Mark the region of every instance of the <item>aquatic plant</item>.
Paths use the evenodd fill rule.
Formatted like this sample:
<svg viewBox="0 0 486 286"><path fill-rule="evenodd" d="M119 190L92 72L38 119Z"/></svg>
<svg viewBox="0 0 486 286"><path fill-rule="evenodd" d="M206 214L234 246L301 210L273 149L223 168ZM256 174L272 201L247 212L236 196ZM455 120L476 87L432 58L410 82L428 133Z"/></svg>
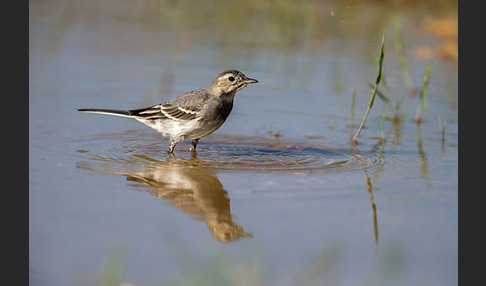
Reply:
<svg viewBox="0 0 486 286"><path fill-rule="evenodd" d="M408 90L409 95L414 95L414 88L413 83L411 77L407 59L404 51L404 47L402 29L399 20L395 19L394 21L395 47L399 58L400 66L405 83Z"/></svg>
<svg viewBox="0 0 486 286"><path fill-rule="evenodd" d="M350 138L352 141L353 136L352 131L353 133L354 121L354 112L355 106L356 90L357 89L353 88L351 94L351 99L350 116L350 120L349 125L351 133L350 134Z"/></svg>
<svg viewBox="0 0 486 286"><path fill-rule="evenodd" d="M417 107L415 118L415 121L417 124L421 122L422 107L423 108L427 111L428 111L428 101L427 90L431 72L433 64L433 61L431 61L426 65L422 84L422 87L419 94L419 103Z"/></svg>
<svg viewBox="0 0 486 286"><path fill-rule="evenodd" d="M385 47L385 30L382 35L382 38L380 54L378 62L378 74L374 85L371 94L370 99L368 103L368 107L360 125L355 135L352 140L352 141L355 145L357 142L356 140L360 133L368 116L371 109L373 105L375 97L377 92L377 88L380 82L382 77L383 63Z"/></svg>

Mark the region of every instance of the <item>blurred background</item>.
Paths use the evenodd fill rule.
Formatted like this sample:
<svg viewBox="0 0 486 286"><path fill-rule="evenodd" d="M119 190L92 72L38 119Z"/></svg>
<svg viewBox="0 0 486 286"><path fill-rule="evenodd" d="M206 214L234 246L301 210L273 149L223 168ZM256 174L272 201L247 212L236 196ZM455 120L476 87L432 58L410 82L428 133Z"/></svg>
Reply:
<svg viewBox="0 0 486 286"><path fill-rule="evenodd" d="M351 1L255 0L242 1L148 0L30 0L29 7L29 272L31 285L441 285L457 285L457 270L458 22L458 1L355 0ZM237 69L260 82L238 92L231 116L215 134L201 140L196 158L188 150L188 141L177 146L175 159L166 156L167 139L134 120L76 112L77 108L135 109L163 102L191 90L206 87L223 69ZM373 107L356 144L350 142L366 110L377 71L382 35L386 35L383 75Z"/></svg>

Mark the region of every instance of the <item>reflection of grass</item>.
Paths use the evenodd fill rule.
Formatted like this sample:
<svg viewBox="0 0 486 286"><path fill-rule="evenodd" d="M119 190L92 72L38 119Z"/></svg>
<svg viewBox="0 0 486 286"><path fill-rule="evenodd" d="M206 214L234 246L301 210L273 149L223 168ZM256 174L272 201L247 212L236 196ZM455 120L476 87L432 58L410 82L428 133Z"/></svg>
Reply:
<svg viewBox="0 0 486 286"><path fill-rule="evenodd" d="M441 141L444 142L445 140L445 134L446 126L447 122L446 121L442 121L440 114L438 117L439 121L439 129L441 133Z"/></svg>
<svg viewBox="0 0 486 286"><path fill-rule="evenodd" d="M420 159L421 174L422 178L428 178L429 176L428 166L426 153L425 152L423 148L423 140L421 132L420 126L421 125L417 124L416 128L417 130L418 146L418 151Z"/></svg>
<svg viewBox="0 0 486 286"><path fill-rule="evenodd" d="M275 131L272 128L273 121L270 121L269 127L268 129L268 133L270 137L275 137L273 138L279 139L280 137L280 131L273 132Z"/></svg>
<svg viewBox="0 0 486 286"><path fill-rule="evenodd" d="M439 155L440 156L444 153L445 149L445 136L446 126L447 122L446 121L442 121L441 115L438 115L439 123L439 129L441 133L441 147Z"/></svg>

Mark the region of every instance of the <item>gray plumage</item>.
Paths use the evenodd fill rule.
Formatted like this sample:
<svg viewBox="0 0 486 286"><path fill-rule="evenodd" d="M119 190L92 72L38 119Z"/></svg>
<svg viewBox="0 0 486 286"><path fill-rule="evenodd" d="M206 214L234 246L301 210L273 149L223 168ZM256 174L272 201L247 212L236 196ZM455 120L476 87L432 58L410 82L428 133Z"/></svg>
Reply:
<svg viewBox="0 0 486 286"><path fill-rule="evenodd" d="M218 129L225 121L232 110L234 97L237 92L249 84L258 82L257 80L246 77L244 74L236 70L225 70L218 75L213 81L209 87L188 92L170 101L144 108L131 110L120 110L88 108L78 109L78 111L94 113L114 115L133 118L145 124L161 133L162 135L170 137L170 144L168 152L172 153L177 143L185 139L192 139L191 151L195 151L199 139L209 135Z"/></svg>

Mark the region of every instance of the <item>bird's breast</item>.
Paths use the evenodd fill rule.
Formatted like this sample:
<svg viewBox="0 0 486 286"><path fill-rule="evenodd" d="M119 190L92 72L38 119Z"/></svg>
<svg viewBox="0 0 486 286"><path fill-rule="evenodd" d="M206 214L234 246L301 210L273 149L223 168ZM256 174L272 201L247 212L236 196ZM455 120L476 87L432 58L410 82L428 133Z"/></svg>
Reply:
<svg viewBox="0 0 486 286"><path fill-rule="evenodd" d="M232 110L233 106L233 100L224 100L219 104L215 113L216 113L215 115L223 120L226 120L227 116L228 117Z"/></svg>

